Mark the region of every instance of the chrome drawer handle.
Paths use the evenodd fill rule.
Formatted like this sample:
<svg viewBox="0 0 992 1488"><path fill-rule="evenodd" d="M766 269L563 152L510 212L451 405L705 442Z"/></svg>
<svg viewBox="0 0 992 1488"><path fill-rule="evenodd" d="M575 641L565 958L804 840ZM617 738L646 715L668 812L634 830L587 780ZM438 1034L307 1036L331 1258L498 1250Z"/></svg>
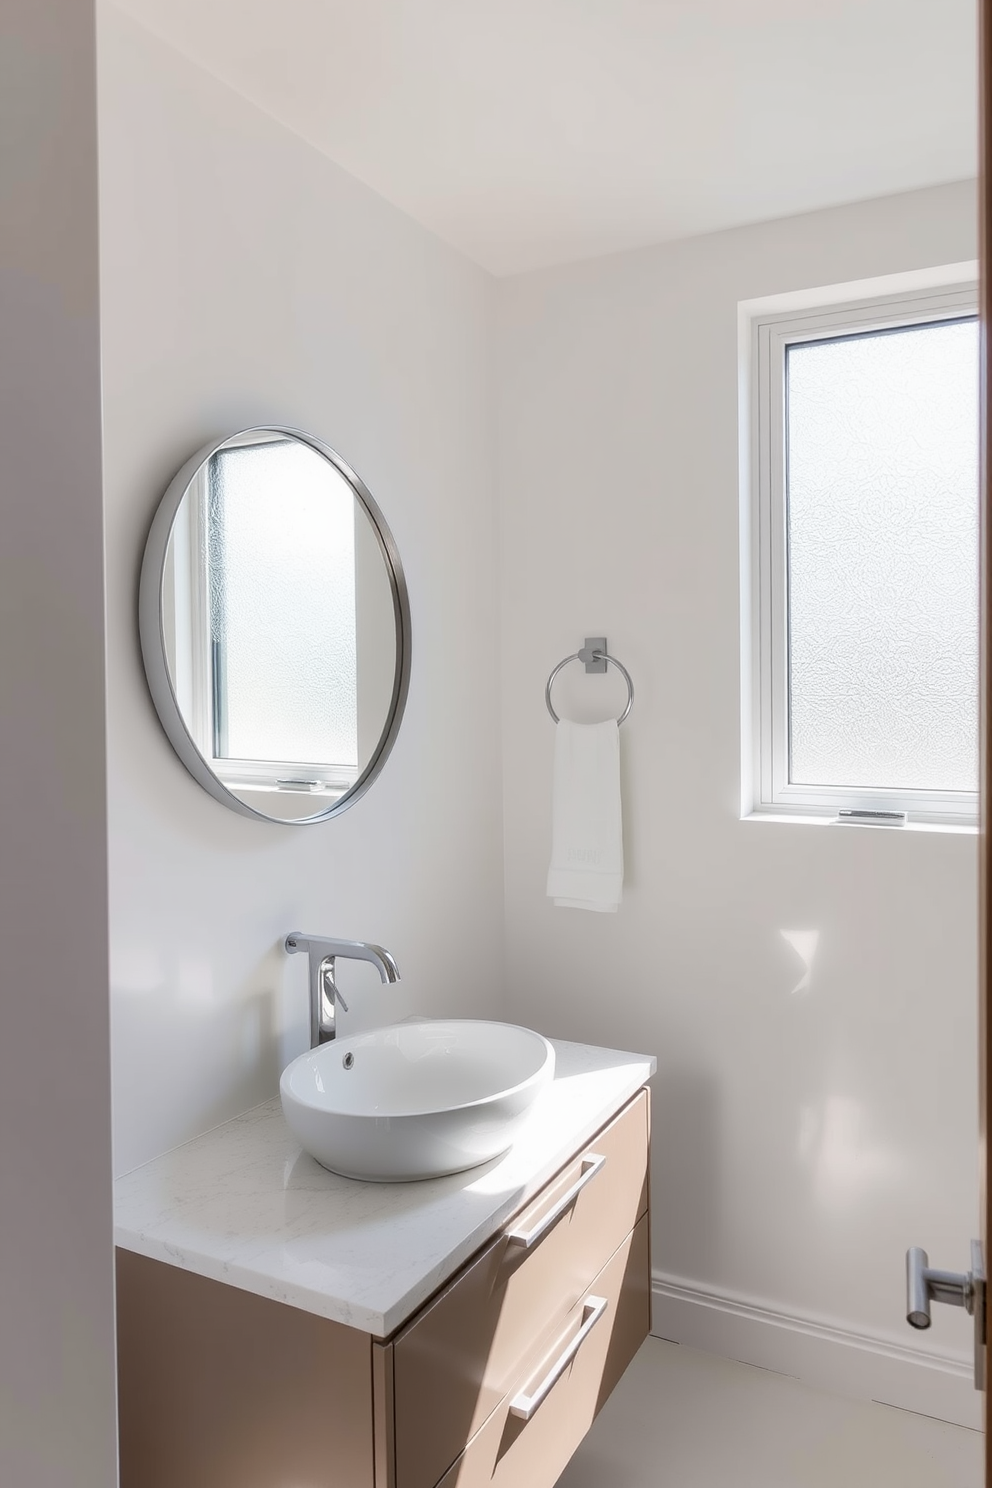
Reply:
<svg viewBox="0 0 992 1488"><path fill-rule="evenodd" d="M525 1421L529 1421L577 1354L586 1338L607 1310L609 1299L589 1296L583 1305L583 1323L574 1337L530 1396L524 1390L512 1399L510 1406L510 1413Z"/></svg>
<svg viewBox="0 0 992 1488"><path fill-rule="evenodd" d="M581 1191L605 1166L606 1156L589 1154L582 1158L583 1172L576 1182L554 1206L529 1230L514 1229L507 1233L507 1239L512 1244L530 1248L555 1224L558 1219L570 1206Z"/></svg>

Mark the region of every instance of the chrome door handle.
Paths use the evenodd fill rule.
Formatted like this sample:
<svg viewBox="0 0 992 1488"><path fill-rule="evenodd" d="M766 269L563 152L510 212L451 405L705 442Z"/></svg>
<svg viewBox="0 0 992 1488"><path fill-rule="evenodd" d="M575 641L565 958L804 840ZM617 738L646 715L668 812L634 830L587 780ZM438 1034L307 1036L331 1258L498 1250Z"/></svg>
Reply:
<svg viewBox="0 0 992 1488"><path fill-rule="evenodd" d="M923 1330L931 1326L930 1304L935 1301L962 1307L975 1318L975 1384L978 1389L985 1389L984 1375L986 1282L981 1242L972 1240L972 1270L967 1273L946 1272L930 1267L927 1252L919 1247L911 1247L906 1253L907 1287L907 1322L916 1329Z"/></svg>
<svg viewBox="0 0 992 1488"><path fill-rule="evenodd" d="M512 1244L529 1248L543 1236L573 1202L581 1191L602 1169L606 1163L606 1157L601 1155L588 1154L582 1158L583 1172L579 1178L556 1204L529 1230L514 1229L507 1233L507 1239Z"/></svg>
<svg viewBox="0 0 992 1488"><path fill-rule="evenodd" d="M577 1354L589 1334L607 1310L609 1299L590 1296L583 1303L583 1322L577 1333L553 1364L531 1394L524 1390L514 1397L510 1405L510 1414L528 1422Z"/></svg>
<svg viewBox="0 0 992 1488"><path fill-rule="evenodd" d="M927 1252L920 1247L912 1247L907 1252L907 1321L914 1328L921 1330L931 1327L930 1302L937 1301L963 1307L972 1315L975 1309L975 1281L973 1273L954 1273L930 1268Z"/></svg>

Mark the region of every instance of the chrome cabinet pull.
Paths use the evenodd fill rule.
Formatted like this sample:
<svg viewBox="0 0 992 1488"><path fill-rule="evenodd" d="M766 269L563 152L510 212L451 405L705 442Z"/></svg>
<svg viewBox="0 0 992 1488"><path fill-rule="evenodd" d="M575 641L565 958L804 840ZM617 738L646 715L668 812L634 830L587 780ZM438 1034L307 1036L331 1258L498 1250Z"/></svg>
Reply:
<svg viewBox="0 0 992 1488"><path fill-rule="evenodd" d="M529 1421L577 1354L585 1340L608 1308L608 1299L589 1296L583 1305L583 1321L579 1330L531 1394L524 1390L514 1397L510 1405L510 1413L525 1421Z"/></svg>
<svg viewBox="0 0 992 1488"><path fill-rule="evenodd" d="M512 1244L530 1248L549 1230L572 1203L581 1191L605 1166L606 1156L589 1154L582 1158L583 1172L576 1182L554 1206L529 1230L514 1229L507 1233L507 1239Z"/></svg>

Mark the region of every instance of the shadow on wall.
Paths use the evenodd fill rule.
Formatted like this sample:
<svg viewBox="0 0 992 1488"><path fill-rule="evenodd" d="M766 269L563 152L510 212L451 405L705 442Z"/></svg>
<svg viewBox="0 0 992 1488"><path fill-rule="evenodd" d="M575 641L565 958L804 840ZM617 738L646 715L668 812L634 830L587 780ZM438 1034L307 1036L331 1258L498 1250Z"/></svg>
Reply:
<svg viewBox="0 0 992 1488"><path fill-rule="evenodd" d="M722 1102L720 1083L714 1074L688 1068L660 1068L652 1083L652 1140L653 1236L655 1257L662 1258L669 1254L677 1231L679 1253L695 1256L695 1275L712 1275L718 1269L723 1241L721 1195L723 1184L723 1156L721 1140ZM676 1217L662 1195L677 1196L678 1213Z"/></svg>

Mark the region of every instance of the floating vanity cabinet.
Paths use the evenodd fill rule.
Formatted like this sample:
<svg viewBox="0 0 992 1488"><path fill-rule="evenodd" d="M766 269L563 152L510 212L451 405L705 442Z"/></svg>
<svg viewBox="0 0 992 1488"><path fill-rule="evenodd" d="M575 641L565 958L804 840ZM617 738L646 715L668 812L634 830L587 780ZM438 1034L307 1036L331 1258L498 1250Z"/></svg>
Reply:
<svg viewBox="0 0 992 1488"><path fill-rule="evenodd" d="M624 1099L602 1109L606 1124L576 1147L560 1146L557 1172L513 1214L440 1285L383 1335L247 1289L197 1272L187 1250L180 1264L118 1248L118 1301L121 1488L552 1488L649 1329L648 1093L628 1085ZM498 1169L445 1182L468 1204L484 1201ZM403 1250L402 1193L395 1191L395 1244ZM331 1180L314 1166L301 1171L315 1186ZM321 1235L309 1232L307 1255L320 1255ZM436 1201L419 1185L421 1205Z"/></svg>

